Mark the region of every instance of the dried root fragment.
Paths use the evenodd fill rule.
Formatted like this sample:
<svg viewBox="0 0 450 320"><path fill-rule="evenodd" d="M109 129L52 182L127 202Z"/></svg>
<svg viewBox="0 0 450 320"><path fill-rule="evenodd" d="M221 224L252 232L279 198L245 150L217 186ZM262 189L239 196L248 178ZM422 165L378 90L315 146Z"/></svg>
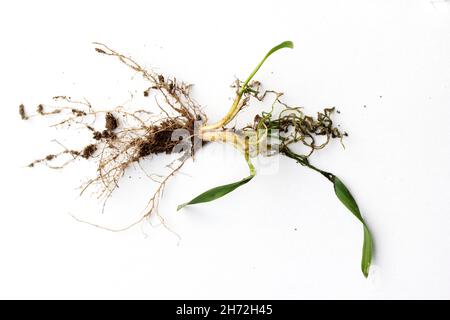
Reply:
<svg viewBox="0 0 450 320"><path fill-rule="evenodd" d="M301 107L286 107L276 116L269 114L258 115L255 119L254 128L263 128L271 130L278 130L280 133L281 146L286 146L297 143L301 143L310 149L309 153L304 156L308 157L316 150L323 149L330 141L330 139L338 138L342 142L342 138L349 135L345 132L341 132L333 123L331 116L336 108L325 108L323 112L318 112L316 118L304 114ZM318 137L325 137L321 142L318 142Z"/></svg>

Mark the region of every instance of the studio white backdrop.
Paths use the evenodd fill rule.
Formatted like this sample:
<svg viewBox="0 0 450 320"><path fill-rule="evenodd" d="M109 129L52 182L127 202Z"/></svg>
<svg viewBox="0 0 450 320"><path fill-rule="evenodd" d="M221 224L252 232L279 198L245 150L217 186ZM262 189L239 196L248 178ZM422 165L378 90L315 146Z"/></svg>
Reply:
<svg viewBox="0 0 450 320"><path fill-rule="evenodd" d="M1 51L0 55L1 117L0 298L271 299L383 299L450 298L450 196L447 185L450 178L450 4L445 1L138 1L45 1L1 2L0 7ZM219 200L176 212L176 206L210 187L239 180L248 174L245 163L230 146L208 145L168 184L159 209L172 233L154 221L116 234L75 221L73 215L111 228L136 220L153 187L141 171L130 171L102 214L94 195L78 196L80 183L93 174L93 167L83 161L58 172L45 167L25 168L30 161L59 149L52 139L67 136L64 130L49 129L47 121L21 121L17 109L21 103L32 109L59 94L89 99L95 107L106 108L126 103L132 94L143 93L132 72L116 61L95 53L92 41L102 42L159 72L195 84L193 95L214 122L228 109L233 92L229 86L236 77L244 78L268 49L286 39L295 42L295 50L283 50L271 57L256 78L268 88L285 92L285 101L313 114L325 107L336 106L340 111L335 120L349 133L345 150L336 142L310 159L317 165L342 177L355 196L375 238L374 264L367 280L360 273L362 226L337 200L329 183L320 176L282 157L274 169L257 176L249 184ZM246 110L243 123L265 108L257 105ZM148 168L160 168L165 157L148 160ZM73 130L72 140L80 141L86 136ZM143 108L156 108L151 99L142 104Z"/></svg>

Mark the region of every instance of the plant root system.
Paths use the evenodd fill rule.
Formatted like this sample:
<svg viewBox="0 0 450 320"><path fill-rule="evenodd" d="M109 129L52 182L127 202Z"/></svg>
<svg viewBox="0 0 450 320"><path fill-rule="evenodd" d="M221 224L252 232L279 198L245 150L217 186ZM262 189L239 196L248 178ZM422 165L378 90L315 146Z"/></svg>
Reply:
<svg viewBox="0 0 450 320"><path fill-rule="evenodd" d="M255 176L256 172L251 160L258 155L271 156L277 154L281 154L319 173L332 183L337 197L363 225L364 229L363 255L361 268L365 276L368 275L372 254L372 237L353 197L339 178L333 174L317 168L310 163L309 158L313 152L323 149L333 139L341 140L348 135L337 128L332 119L335 107L326 108L315 117L307 115L301 107L290 106L281 100L282 93L271 90L263 90L260 82L252 79L268 57L275 52L284 48L293 48L293 42L285 41L270 50L245 81L236 80L233 85L235 96L229 112L218 122L211 124L200 106L191 96L192 85L180 81L146 69L131 58L123 55L100 43L95 43L96 53L117 59L133 71L143 77L147 85L142 91L143 97L154 97L155 105L152 110L142 109L133 111L121 106L108 110L97 111L88 100L78 101L66 96L57 96L53 98L54 106L39 104L33 113L28 112L23 104L19 106L19 115L24 121L34 117L50 117L58 119L52 126L81 128L88 131L91 137L82 148L69 149L61 145L63 149L60 153L47 155L30 163L29 168L41 163L55 169L60 169L77 160L87 160L94 161L96 165L96 175L81 186L81 195L89 188L96 186L99 198L103 198L105 204L119 185L121 179L128 168L159 154L166 153L178 154L177 159L168 165L170 171L166 176L149 177L158 183L157 189L149 199L143 215L137 220L126 226L114 229L93 224L94 226L114 231L123 231L156 214L165 226L164 220L158 211L158 205L165 186L169 179L175 175L203 144L211 142L223 142L231 144L243 153L250 170L249 176L237 182L213 188L201 194L190 201L178 206L178 210L190 205L214 200L223 196L248 183ZM265 101L271 100L271 110L257 113L253 122L241 128L226 127L245 108L258 101ZM307 148L307 152L301 154L293 151L292 146L299 143Z"/></svg>

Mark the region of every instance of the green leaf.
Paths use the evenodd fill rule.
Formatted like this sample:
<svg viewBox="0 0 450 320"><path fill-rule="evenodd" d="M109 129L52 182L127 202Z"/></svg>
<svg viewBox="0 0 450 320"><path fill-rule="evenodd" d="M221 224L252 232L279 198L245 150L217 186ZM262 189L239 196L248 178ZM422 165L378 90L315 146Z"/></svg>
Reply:
<svg viewBox="0 0 450 320"><path fill-rule="evenodd" d="M249 168L250 172L249 176L237 182L229 184L216 187L209 190L201 194L187 203L182 204L177 207L177 211L183 208L188 205L200 203L209 202L218 199L231 192L250 181L256 174L255 169L251 162L249 152L245 152L245 159Z"/></svg>
<svg viewBox="0 0 450 320"><path fill-rule="evenodd" d="M275 52L283 48L293 48L294 46L293 42L291 41L285 41L269 50L269 51L262 60L256 67L249 76L244 83L239 93L239 96L243 96L241 95L247 90L247 86L248 84L261 67L268 57L274 53Z"/></svg>
<svg viewBox="0 0 450 320"><path fill-rule="evenodd" d="M217 199L222 197L227 194L233 191L237 188L245 184L251 180L255 175L251 175L237 182L216 187L209 190L201 194L188 202L178 206L177 209L178 211L188 205L196 204L200 203L209 202Z"/></svg>
<svg viewBox="0 0 450 320"><path fill-rule="evenodd" d="M347 207L363 225L364 231L364 239L362 253L361 269L365 277L369 276L368 275L373 253L373 241L369 229L362 216L359 209L358 205L346 186L342 182L342 181L334 175L334 189L337 196L342 203Z"/></svg>

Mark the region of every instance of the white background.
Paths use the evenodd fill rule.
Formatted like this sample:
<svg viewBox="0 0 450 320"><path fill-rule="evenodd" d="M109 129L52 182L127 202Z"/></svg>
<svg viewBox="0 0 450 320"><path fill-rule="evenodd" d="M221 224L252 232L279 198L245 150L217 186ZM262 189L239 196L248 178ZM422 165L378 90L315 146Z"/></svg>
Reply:
<svg viewBox="0 0 450 320"><path fill-rule="evenodd" d="M0 2L1 57L1 121L0 298L294 298L408 298L450 298L450 195L447 187L450 179L450 3L428 1L266 1L26 1ZM94 53L92 41L100 41L154 69L195 84L194 95L214 122L228 109L233 92L229 87L235 77L244 78L268 49L284 40L294 40L295 50L282 50L270 58L257 77L267 87L286 92L287 103L303 106L311 115L327 106L336 106L341 112L336 119L350 134L344 151L338 142L311 158L315 164L342 177L355 196L374 235L376 246L374 265L367 281L360 272L362 226L337 200L328 181L288 159L280 159L277 173L260 175L239 190L215 202L175 212L176 205L213 186L238 180L248 174L245 163L230 146L209 145L168 185L161 204L161 213L181 240L161 226L145 224L121 233L113 233L74 221L70 214L113 228L135 220L154 186L138 171L129 173L102 216L93 196L78 197L76 187L94 172L84 161L59 172L44 167L24 168L29 161L59 149L51 140L65 134L63 130L49 129L45 121L22 122L17 114L20 102L33 110L38 103L49 103L56 94L88 99L102 109L123 104L136 89L140 95L144 87L131 79L134 74L115 60ZM150 167L164 164L166 158L148 160ZM245 111L249 119L263 107L256 106ZM156 108L150 98L144 107Z"/></svg>

